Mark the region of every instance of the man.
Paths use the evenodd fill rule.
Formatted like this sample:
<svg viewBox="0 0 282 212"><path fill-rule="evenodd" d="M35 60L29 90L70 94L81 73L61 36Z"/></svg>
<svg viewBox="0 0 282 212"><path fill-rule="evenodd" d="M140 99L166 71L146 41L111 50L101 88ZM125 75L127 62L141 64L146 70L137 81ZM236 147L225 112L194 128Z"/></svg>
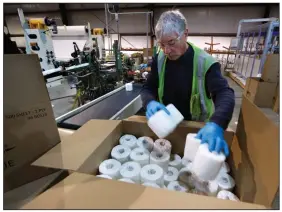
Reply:
<svg viewBox="0 0 282 212"><path fill-rule="evenodd" d="M141 93L144 108L146 108L146 115L148 119L159 110L163 110L169 113L164 106L171 103L180 111L186 120L206 121L205 126L198 132L197 137L202 140L202 143L208 143L210 151L223 152L227 157L229 153L228 145L224 139L224 131L227 127L232 117L235 103L234 91L229 87L225 78L221 75L220 68L220 64L210 55L187 41L188 32L186 18L177 10L171 10L163 13L158 21L155 31L157 41L161 50L153 60L151 71Z"/></svg>

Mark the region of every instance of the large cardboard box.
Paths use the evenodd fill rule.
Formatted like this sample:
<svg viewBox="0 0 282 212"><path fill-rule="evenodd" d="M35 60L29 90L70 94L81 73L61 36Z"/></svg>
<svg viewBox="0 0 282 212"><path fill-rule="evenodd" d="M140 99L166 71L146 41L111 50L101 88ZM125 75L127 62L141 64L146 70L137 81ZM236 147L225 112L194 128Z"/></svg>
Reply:
<svg viewBox="0 0 282 212"><path fill-rule="evenodd" d="M138 136L148 135L156 138L144 119L136 117L124 121L110 120L91 120L74 133L67 141L63 141L34 162L34 165L75 171L70 176L23 207L25 209L124 209L262 209L271 205L279 185L279 131L278 126L273 124L248 98L244 97L238 125L237 137L231 132L225 132L225 138L230 146L231 154L227 161L231 167L231 172L236 182L236 193L243 202L236 202L191 194L146 187L139 185L98 178L94 176L98 173L98 167L101 162L110 157L111 149L118 144L119 137L126 132ZM174 153L183 155L186 134L196 132L202 127L203 123L183 122L168 138L172 143Z"/></svg>
<svg viewBox="0 0 282 212"><path fill-rule="evenodd" d="M45 176L54 172L53 169L31 166L32 162L60 142L60 140L47 90L40 66L39 60L37 55L4 55L3 83L4 85L4 147L4 192Z"/></svg>
<svg viewBox="0 0 282 212"><path fill-rule="evenodd" d="M263 69L261 77L264 81L269 82L278 82L279 80L279 75L280 65L279 63L280 59L280 55L278 54L270 54L268 55L267 55L265 63Z"/></svg>
<svg viewBox="0 0 282 212"><path fill-rule="evenodd" d="M244 93L253 103L259 107L272 108L273 106L273 97L275 96L275 92L277 83L270 82L266 82L259 78L251 77L253 78L248 78L246 84L245 88Z"/></svg>
<svg viewBox="0 0 282 212"><path fill-rule="evenodd" d="M279 108L280 106L279 107L280 103L279 105L280 97L280 90L279 83L277 83L277 85L274 98L273 101L273 111L279 114L280 110Z"/></svg>

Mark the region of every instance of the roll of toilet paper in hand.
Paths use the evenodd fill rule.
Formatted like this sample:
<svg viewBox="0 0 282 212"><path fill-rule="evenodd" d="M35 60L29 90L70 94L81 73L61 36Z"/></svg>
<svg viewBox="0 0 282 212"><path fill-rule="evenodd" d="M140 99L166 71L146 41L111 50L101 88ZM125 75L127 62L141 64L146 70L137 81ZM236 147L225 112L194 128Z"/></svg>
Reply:
<svg viewBox="0 0 282 212"><path fill-rule="evenodd" d="M103 175L107 175L111 177L113 179L119 179L120 175L119 172L121 167L121 163L118 161L114 159L110 159L103 161L99 166L99 172Z"/></svg>
<svg viewBox="0 0 282 212"><path fill-rule="evenodd" d="M200 145L202 140L195 138L197 134L192 133L188 133L186 137L186 141L184 150L184 154L183 158L189 161L193 161Z"/></svg>
<svg viewBox="0 0 282 212"><path fill-rule="evenodd" d="M182 168L182 160L180 156L176 154L172 154L170 157L169 166L173 167L179 170Z"/></svg>
<svg viewBox="0 0 282 212"><path fill-rule="evenodd" d="M133 84L131 83L126 83L125 85L126 91L132 91L133 89Z"/></svg>
<svg viewBox="0 0 282 212"><path fill-rule="evenodd" d="M137 139L136 137L132 135L126 134L127 135L123 135L119 140L119 143L122 145L128 146L131 149L133 149L137 147Z"/></svg>
<svg viewBox="0 0 282 212"><path fill-rule="evenodd" d="M183 157L181 161L182 167L182 168L189 167L187 166L192 167L192 161L190 160L188 160L184 158Z"/></svg>
<svg viewBox="0 0 282 212"><path fill-rule="evenodd" d="M131 152L131 150L128 146L122 145L118 145L114 147L111 152L111 156L112 158L117 160L122 163L129 161L129 157Z"/></svg>
<svg viewBox="0 0 282 212"><path fill-rule="evenodd" d="M150 154L150 164L156 164L160 166L164 171L165 173L168 169L168 167L170 156L167 152L159 153L155 151L152 151Z"/></svg>
<svg viewBox="0 0 282 212"><path fill-rule="evenodd" d="M192 172L201 180L206 181L210 181L214 180L217 176L226 158L224 154L221 152L218 154L214 152L210 152L208 148L208 144L205 143L200 145L197 152L192 164Z"/></svg>
<svg viewBox="0 0 282 212"><path fill-rule="evenodd" d="M102 175L104 174L100 175L96 175L96 177L98 177L107 179L111 179L113 178L107 175Z"/></svg>
<svg viewBox="0 0 282 212"><path fill-rule="evenodd" d="M190 189L195 188L194 184L193 177L191 169L191 167L184 167L186 168L182 168L179 172L178 181L180 181L186 184Z"/></svg>
<svg viewBox="0 0 282 212"><path fill-rule="evenodd" d="M161 187L155 183L150 182L146 182L142 184L142 185L150 187L159 188Z"/></svg>
<svg viewBox="0 0 282 212"><path fill-rule="evenodd" d="M147 182L151 183L155 183L159 186L162 187L164 184L164 172L162 168L159 165L155 164L147 164L149 165L145 165L141 170L140 177L141 175L141 183L145 183Z"/></svg>
<svg viewBox="0 0 282 212"><path fill-rule="evenodd" d="M219 175L216 180L217 184L218 182L219 190L223 190L232 191L235 186L235 182L233 178L228 174L226 173L222 173L224 174Z"/></svg>
<svg viewBox="0 0 282 212"><path fill-rule="evenodd" d="M120 174L122 178L126 178L131 180L136 183L140 183L140 175L141 167L139 163L132 161L131 161L123 164L120 169Z"/></svg>
<svg viewBox="0 0 282 212"><path fill-rule="evenodd" d="M154 146L153 151L160 153L162 153L167 152L170 156L172 147L171 142L165 139L158 139L154 142Z"/></svg>
<svg viewBox="0 0 282 212"><path fill-rule="evenodd" d="M120 181L134 184L135 182L130 179L124 178L122 178L117 181Z"/></svg>
<svg viewBox="0 0 282 212"><path fill-rule="evenodd" d="M171 104L166 107L167 109L170 113L170 115L169 115L163 110L161 110L157 112L152 116L150 118L148 121L148 125L152 130L159 138L163 138L165 137L174 131L177 126L184 118L180 112Z"/></svg>
<svg viewBox="0 0 282 212"><path fill-rule="evenodd" d="M217 198L226 200L239 201L240 201L238 197L234 194L229 191L223 190L221 191L219 191L217 195Z"/></svg>
<svg viewBox="0 0 282 212"><path fill-rule="evenodd" d="M150 155L149 151L143 148L138 147L138 148L133 149L130 154L130 158L131 160L136 162L140 164L142 168L145 165L149 164Z"/></svg>
<svg viewBox="0 0 282 212"><path fill-rule="evenodd" d="M168 169L164 176L164 185L167 186L170 182L177 181L179 173L179 171L174 167L168 167Z"/></svg>
<svg viewBox="0 0 282 212"><path fill-rule="evenodd" d="M147 149L150 153L153 149L154 145L154 140L152 138L145 136L138 138L137 142L137 146L141 148Z"/></svg>
<svg viewBox="0 0 282 212"><path fill-rule="evenodd" d="M168 191L169 190L184 192L188 192L189 190L187 186L183 183L179 181L172 181L174 182L170 182L167 187Z"/></svg>

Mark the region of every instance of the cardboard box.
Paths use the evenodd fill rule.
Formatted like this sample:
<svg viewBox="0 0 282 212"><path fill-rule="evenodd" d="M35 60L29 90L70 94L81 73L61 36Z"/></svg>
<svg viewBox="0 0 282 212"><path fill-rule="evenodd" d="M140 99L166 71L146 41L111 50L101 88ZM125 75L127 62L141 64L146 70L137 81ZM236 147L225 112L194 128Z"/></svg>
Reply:
<svg viewBox="0 0 282 212"><path fill-rule="evenodd" d="M279 80L279 73L280 67L279 63L280 57L279 59L279 54L268 54L263 69L261 78L265 81L268 82L278 82Z"/></svg>
<svg viewBox="0 0 282 212"><path fill-rule="evenodd" d="M262 80L259 78L251 77L253 78L248 78L246 84L245 88L244 93L253 103L259 107L272 108L273 106L273 98L275 94L276 85L278 85L276 83L266 82Z"/></svg>
<svg viewBox="0 0 282 212"><path fill-rule="evenodd" d="M197 195L146 187L139 185L98 178L92 175L98 174L98 167L102 160L109 159L111 148L118 144L119 137L125 132L139 136L147 135L156 138L153 133L148 127L144 118L133 117L123 121L111 120L91 120L83 126L65 141L63 141L33 163L34 165L75 171L70 176L23 207L25 209L93 209L262 209L271 205L279 185L279 128L266 117L261 110L245 97L243 97L242 109L238 123L238 129L235 137L233 132L225 132L225 138L230 147L231 153L228 162L236 182L236 188L235 193L245 202L235 202ZM168 138L172 143L174 153L183 155L186 134L196 132L202 127L203 123L183 122L178 127Z"/></svg>
<svg viewBox="0 0 282 212"><path fill-rule="evenodd" d="M44 79L42 73L38 57L37 55L4 55L4 71L3 75L4 93L4 178L4 190L5 192L45 176L53 173L55 170L30 165L33 161L59 143L60 139L56 125L49 97Z"/></svg>
<svg viewBox="0 0 282 212"><path fill-rule="evenodd" d="M278 83L276 88L275 95L273 101L273 111L279 114L280 111L279 108L280 103L279 105L280 97L280 90L279 83Z"/></svg>

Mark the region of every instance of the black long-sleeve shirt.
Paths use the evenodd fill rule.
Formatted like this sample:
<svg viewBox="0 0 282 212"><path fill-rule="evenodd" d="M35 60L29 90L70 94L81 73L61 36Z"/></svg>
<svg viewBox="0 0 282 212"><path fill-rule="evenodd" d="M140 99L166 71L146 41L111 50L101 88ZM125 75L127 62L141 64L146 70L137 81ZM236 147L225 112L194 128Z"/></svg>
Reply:
<svg viewBox="0 0 282 212"><path fill-rule="evenodd" d="M167 59L166 65L164 85L164 89L163 102L165 105L172 104L180 111L186 120L191 120L190 105L190 101L192 89L193 69L193 63L194 51L192 47L189 47L185 53L178 59L174 61ZM214 122L224 129L226 129L232 117L235 101L234 91L229 86L226 79L221 75L219 63L214 63L206 73L205 86L206 92L213 101L215 110L214 113L210 119L210 121ZM157 58L153 58L153 61L151 71L148 76L147 82L145 83L141 92L141 96L143 103L143 107L146 108L147 104L152 100L158 100L158 80L159 80L157 64Z"/></svg>

